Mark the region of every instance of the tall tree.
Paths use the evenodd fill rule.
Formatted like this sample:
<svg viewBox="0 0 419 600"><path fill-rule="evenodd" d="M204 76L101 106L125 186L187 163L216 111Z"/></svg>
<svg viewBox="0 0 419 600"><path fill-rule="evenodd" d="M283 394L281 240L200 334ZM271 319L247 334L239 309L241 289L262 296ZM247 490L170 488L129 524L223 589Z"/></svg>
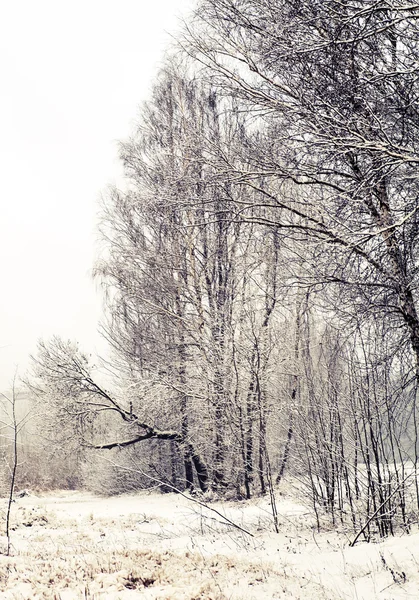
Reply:
<svg viewBox="0 0 419 600"><path fill-rule="evenodd" d="M121 146L128 179L128 191L124 194L113 191L106 204L103 228L109 239L109 253L96 270L111 291L108 304L110 319L106 334L128 365L133 377L130 390L143 386L146 372L148 387L153 380L157 393L171 399L170 419L181 419L180 427L185 437L197 436L211 455L213 485L220 488L231 485L237 470L238 454L242 456L246 495L250 497L250 481L257 462L261 489L265 489L263 470L267 455L265 435L268 388L267 367L271 358L270 329L277 300L280 243L278 231L273 234L263 225L242 225L235 217L235 209L248 199L248 190L217 179L224 160L230 160L245 141L245 121L232 102L219 102L212 88L203 82L168 68L161 72L152 97L143 109L141 124L132 138ZM187 487L194 485L188 454L183 457ZM246 337L252 341L238 348L237 341ZM246 392L239 381L241 376L248 382ZM242 367L237 369L237 353L241 353ZM257 240L266 241L266 248L259 247ZM243 364L249 364L250 374L243 370ZM240 447L230 441L239 437Z"/></svg>
<svg viewBox="0 0 419 600"><path fill-rule="evenodd" d="M335 0L317 1L202 0L196 14L196 26L190 29L185 47L210 69L213 78L228 93L243 100L247 109L256 115L265 134L251 135L245 149L254 164L245 170L243 161L225 165L231 180L247 186L256 193L251 204L263 204L282 209L280 218L268 217L274 226L299 233L303 228L316 251L317 280L352 286L354 302L394 326L402 326L415 358L417 373L419 362L419 324L416 287L418 181L415 172L419 157L417 100L418 94L417 64L419 56L418 39L418 9L416 3L397 0L340 2ZM294 182L294 191L282 193L284 182ZM258 185L262 174L265 178L265 188Z"/></svg>
<svg viewBox="0 0 419 600"><path fill-rule="evenodd" d="M151 100L143 107L141 123L133 137L121 146L121 152L128 180L128 191L123 194L113 190L105 205L103 230L109 241L109 253L98 266L96 272L110 290L108 306L110 318L105 333L132 373L132 387L144 385L144 377L156 383L155 389L165 389L165 396L172 398L171 419L179 417L183 437L189 437L192 423L204 430L209 428L214 434L214 455L211 461L215 481L222 482L225 459L225 408L228 404L228 363L226 357L233 288L233 268L236 234L229 220L224 197L225 189L208 185L212 170L208 149L221 138L216 98L202 84L168 67L161 72ZM183 458L187 487L193 487L191 460L187 449ZM213 420L207 420L208 408Z"/></svg>

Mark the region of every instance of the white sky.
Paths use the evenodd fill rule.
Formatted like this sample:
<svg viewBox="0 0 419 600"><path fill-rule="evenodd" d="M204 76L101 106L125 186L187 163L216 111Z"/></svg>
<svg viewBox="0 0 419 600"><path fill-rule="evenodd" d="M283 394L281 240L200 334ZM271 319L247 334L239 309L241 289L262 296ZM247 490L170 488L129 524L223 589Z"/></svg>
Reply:
<svg viewBox="0 0 419 600"><path fill-rule="evenodd" d="M2 3L0 15L0 169L2 174L0 192L0 261L2 289L0 296L0 389L8 387L17 366L22 374L28 365L28 354L34 352L39 338L58 334L66 338L77 339L86 351L104 350L97 331L101 310L101 298L91 278L91 271L98 248L96 228L99 196L109 183L115 183L121 174L117 156L117 140L127 136L138 113L138 105L145 100L169 39L167 32L176 32L179 16L186 14L192 0L17 0Z"/></svg>

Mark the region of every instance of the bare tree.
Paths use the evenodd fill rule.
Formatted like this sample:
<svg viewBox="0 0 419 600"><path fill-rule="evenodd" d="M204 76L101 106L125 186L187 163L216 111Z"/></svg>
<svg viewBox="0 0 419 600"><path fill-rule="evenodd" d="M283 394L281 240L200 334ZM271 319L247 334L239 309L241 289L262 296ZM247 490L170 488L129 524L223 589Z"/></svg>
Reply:
<svg viewBox="0 0 419 600"><path fill-rule="evenodd" d="M201 490L206 491L208 484L208 471L205 463L190 440L184 437L181 431L160 429L142 420L133 410L132 403L124 399L120 400L107 391L94 379L91 366L87 356L80 352L75 344L55 338L48 344L40 342L37 356L34 360L33 375L29 384L34 394L42 401L50 405L55 405L55 413L64 420L79 438L79 443L88 447L102 450L107 449L128 447L147 440L172 441L187 448L195 469ZM124 430L129 439L108 441L98 440L97 435L103 436L100 426L100 419L107 419L111 414L125 425Z"/></svg>
<svg viewBox="0 0 419 600"><path fill-rule="evenodd" d="M5 522L5 532L7 541L6 554L9 555L11 550L11 530L12 504L14 500L15 491L18 480L18 474L19 468L22 464L22 460L20 456L20 451L22 447L21 434L28 420L31 415L27 407L23 410L18 406L19 396L19 391L17 385L17 373L12 382L10 394L1 393L3 413L0 422L2 431L4 458L7 469L6 485L7 493L7 500Z"/></svg>
<svg viewBox="0 0 419 600"><path fill-rule="evenodd" d="M302 230L310 234L311 244L317 248L317 263L323 267L322 281L352 286L355 305L363 294L368 297L369 309L392 326L402 325L415 356L416 368L419 363L419 322L416 303L417 181L415 174L418 159L416 101L418 90L416 67L419 50L417 44L417 5L400 1L343 3L330 0L325 2L257 1L203 0L196 14L196 26L190 28L184 47L208 68L213 80L227 93L244 100L244 108L258 116L264 135L250 135L245 150L253 159L253 165L245 170L241 161L224 165L230 179L253 190L256 195L248 208L263 204L281 210L280 220L274 214L248 217L297 233ZM299 193L281 193L283 182L293 182ZM258 183L262 175L266 178L264 188ZM246 210L242 208L241 217L246 221Z"/></svg>

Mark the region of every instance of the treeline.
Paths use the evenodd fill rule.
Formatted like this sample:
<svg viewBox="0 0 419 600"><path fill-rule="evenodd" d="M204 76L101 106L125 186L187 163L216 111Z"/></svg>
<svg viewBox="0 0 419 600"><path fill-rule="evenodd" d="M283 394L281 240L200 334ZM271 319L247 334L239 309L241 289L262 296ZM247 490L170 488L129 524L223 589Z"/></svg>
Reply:
<svg viewBox="0 0 419 600"><path fill-rule="evenodd" d="M419 8L409 1L201 0L179 43L179 50L159 73L133 136L120 146L127 188L109 190L103 201L100 229L106 248L94 271L107 296L103 332L112 349L113 386L99 384L87 357L73 344L58 339L40 345L30 386L43 401L59 442L107 456L105 470L95 476L111 490L159 483L170 489L198 489L243 498L269 493L274 504L276 487L289 472L311 499L319 524L324 512L369 537L372 531L386 536L401 524L407 528L418 508L417 386L419 375L419 320L417 309L418 116Z"/></svg>

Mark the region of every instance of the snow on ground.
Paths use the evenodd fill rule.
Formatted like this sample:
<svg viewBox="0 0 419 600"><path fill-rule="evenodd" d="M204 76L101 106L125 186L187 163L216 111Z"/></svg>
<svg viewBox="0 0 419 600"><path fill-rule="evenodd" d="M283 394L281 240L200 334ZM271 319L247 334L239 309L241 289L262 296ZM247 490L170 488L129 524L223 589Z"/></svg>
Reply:
<svg viewBox="0 0 419 600"><path fill-rule="evenodd" d="M253 537L230 525L218 514L176 494L143 493L106 498L79 492L62 492L52 495L22 497L13 504L12 556L0 555L0 599L27 600L37 599L66 600L86 599L120 600L140 599L183 600L319 599L394 600L419 598L419 532L374 543L359 543L353 549L348 546L348 537L332 530L316 533L310 509L289 499L278 499L280 534L274 533L268 500L264 499L238 503L214 502L209 506L252 533ZM4 549L7 540L1 537L0 542Z"/></svg>

